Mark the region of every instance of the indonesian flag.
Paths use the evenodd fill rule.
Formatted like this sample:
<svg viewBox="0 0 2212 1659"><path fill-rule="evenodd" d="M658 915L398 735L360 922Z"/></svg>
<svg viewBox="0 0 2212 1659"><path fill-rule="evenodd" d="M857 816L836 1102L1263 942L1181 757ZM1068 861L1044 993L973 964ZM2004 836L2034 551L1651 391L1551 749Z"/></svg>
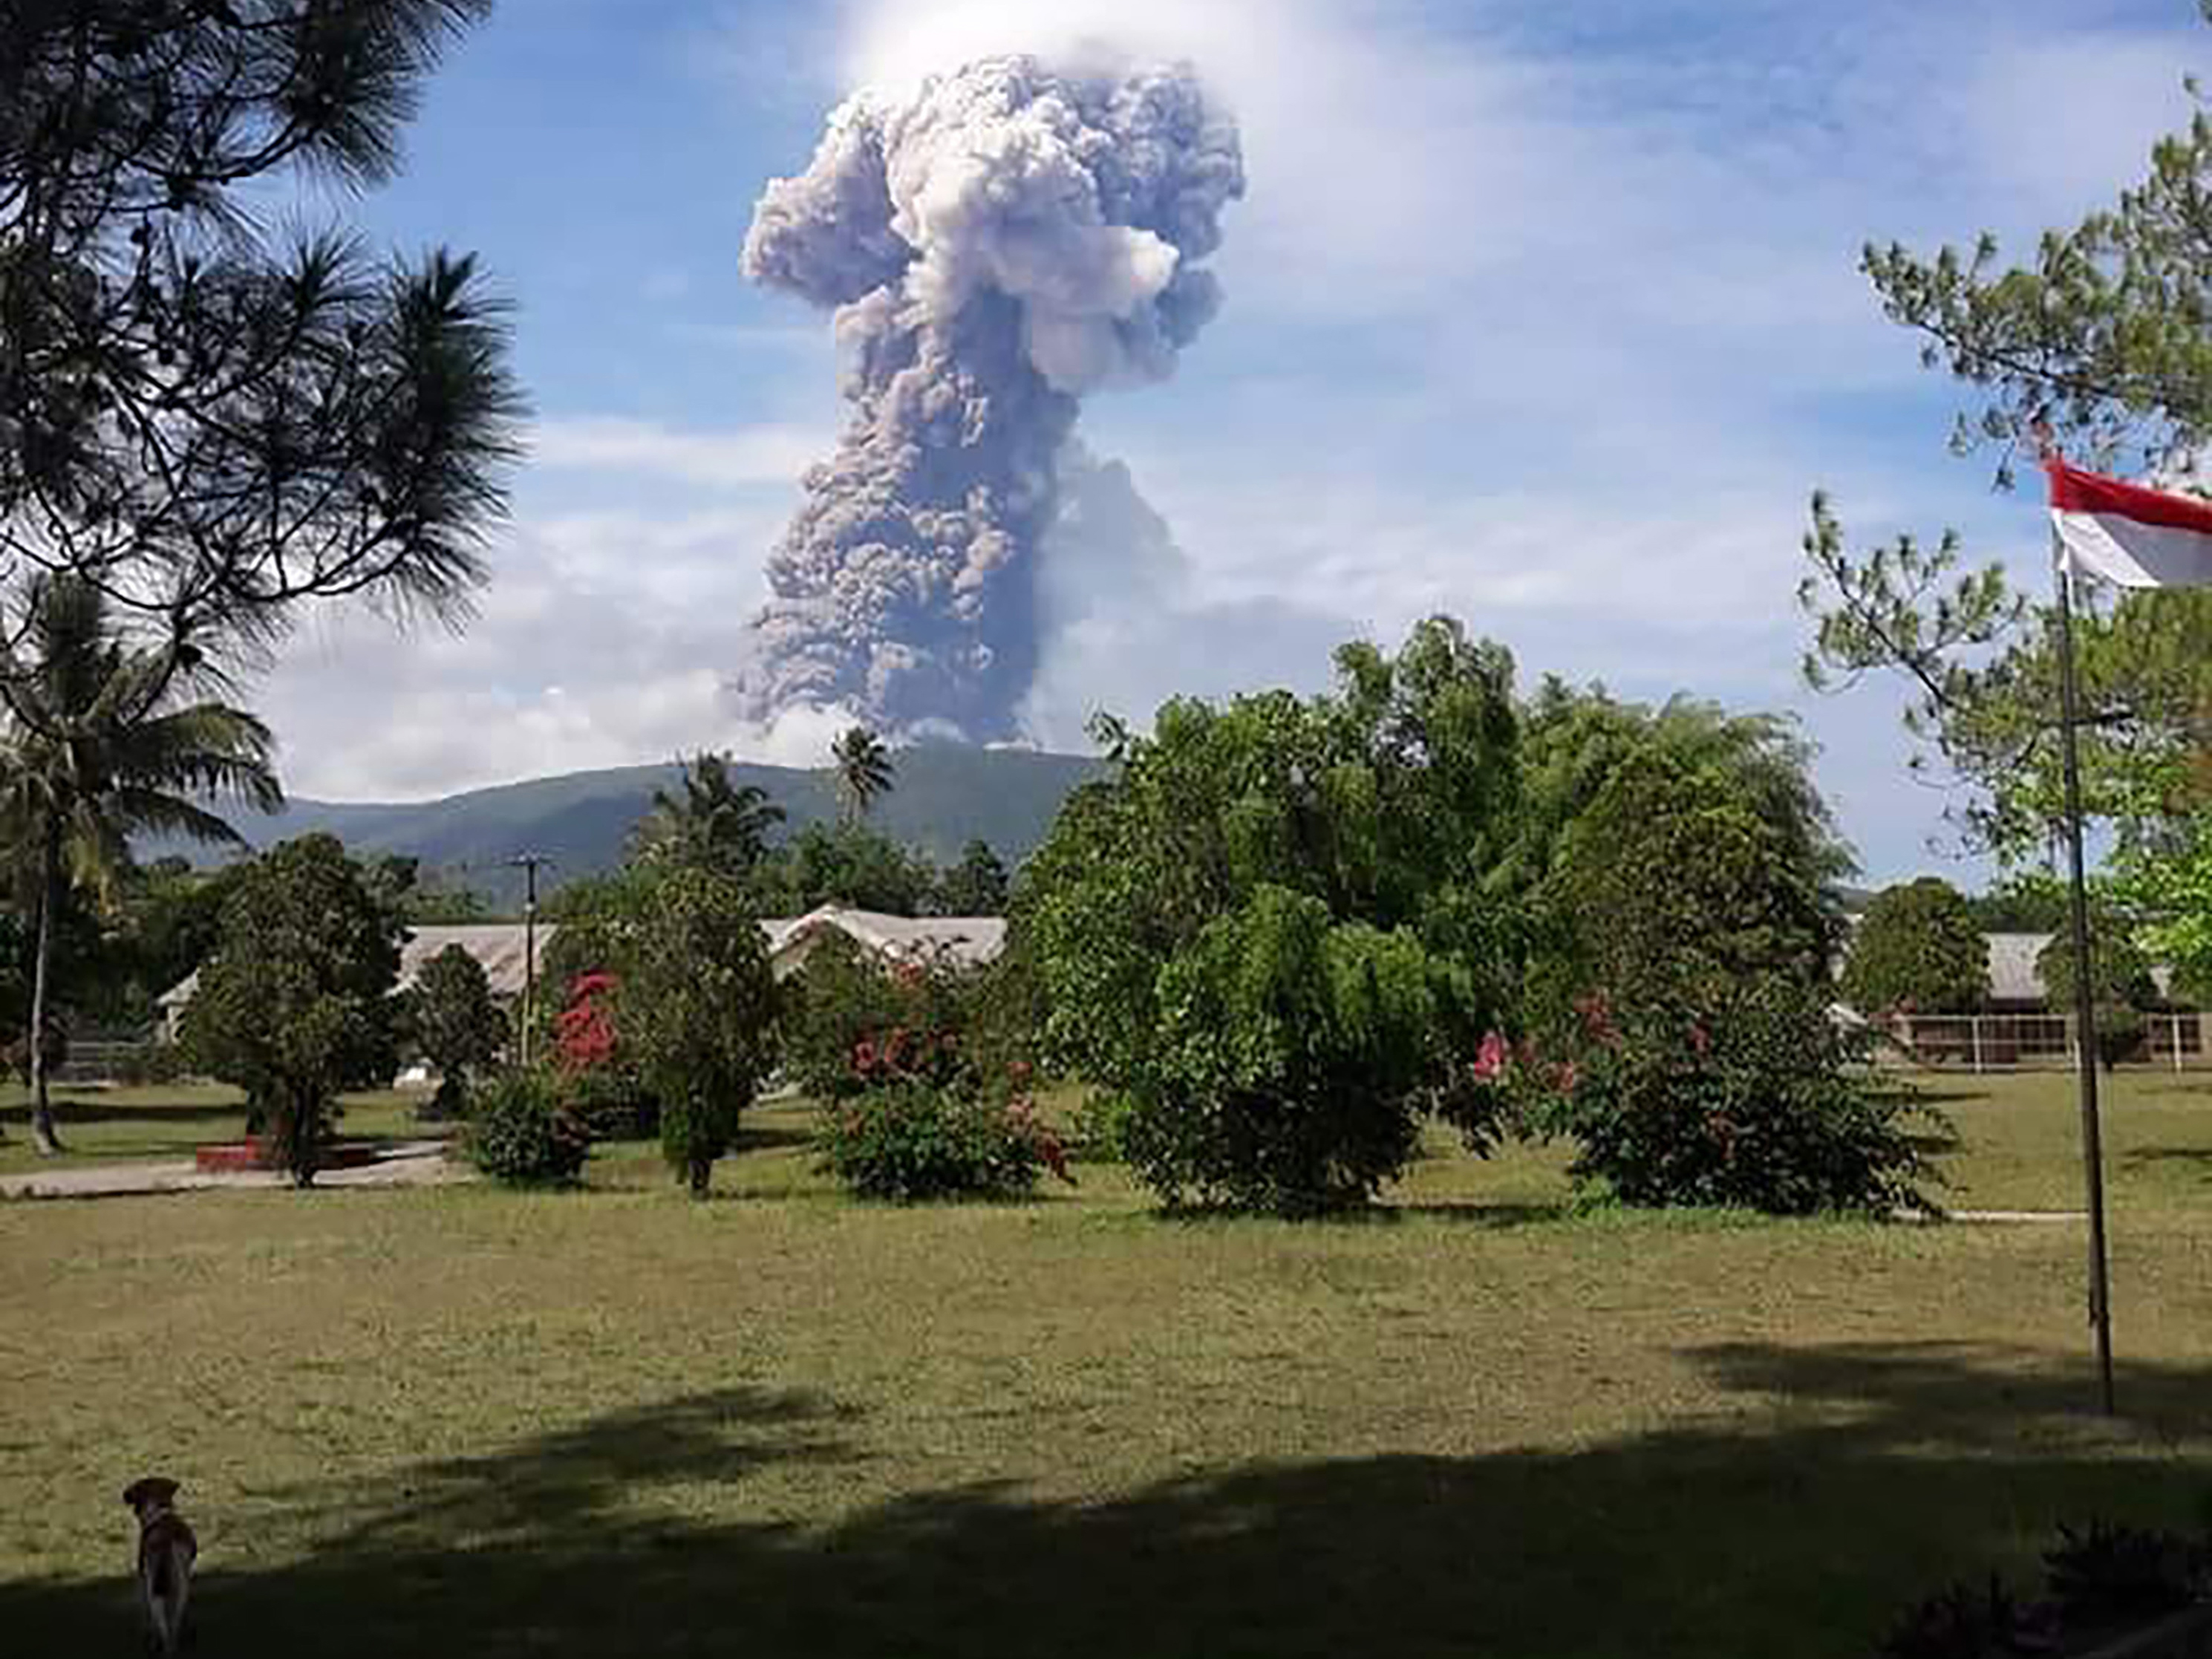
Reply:
<svg viewBox="0 0 2212 1659"><path fill-rule="evenodd" d="M2212 502L2164 493L2075 469L2053 456L2044 463L2051 482L2051 514L2069 571L2124 587L2141 588L2212 585Z"/></svg>

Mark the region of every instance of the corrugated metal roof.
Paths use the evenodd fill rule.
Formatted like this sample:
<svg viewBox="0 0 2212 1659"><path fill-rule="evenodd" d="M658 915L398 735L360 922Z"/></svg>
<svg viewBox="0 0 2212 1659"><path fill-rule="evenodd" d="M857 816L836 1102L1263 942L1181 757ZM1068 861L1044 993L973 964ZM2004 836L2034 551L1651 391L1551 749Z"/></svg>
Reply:
<svg viewBox="0 0 2212 1659"><path fill-rule="evenodd" d="M411 988L425 964L445 950L458 944L483 967L495 996L520 997L526 987L526 941L524 924L473 924L425 927L410 930L403 947L398 989ZM543 922L538 926L536 948L540 963L559 926Z"/></svg>
<svg viewBox="0 0 2212 1659"><path fill-rule="evenodd" d="M940 951L951 965L964 968L983 966L1003 952L1007 923L1001 918L907 918L828 906L790 922L763 922L771 933L771 953L781 957L817 930L834 927L865 947L893 960L912 960Z"/></svg>
<svg viewBox="0 0 2212 1659"><path fill-rule="evenodd" d="M794 919L763 919L760 923L772 958L784 959L821 928L835 929L888 959L909 960L939 950L956 966L975 968L995 959L1004 950L1006 924L1001 918L905 918L829 906ZM404 942L398 989L409 989L429 959L452 945L459 945L483 966L495 995L519 997L525 988L526 927L519 922L418 927L410 931ZM181 1009L196 993L197 971L158 999L163 1010ZM539 923L536 947L541 964L558 924Z"/></svg>
<svg viewBox="0 0 2212 1659"><path fill-rule="evenodd" d="M1990 948L1990 975L1992 1001L2044 1003L2049 995L2037 965L2041 954L2056 936L2051 933L1992 933L1985 934ZM2164 964L2154 964L2151 970L2153 981L2161 999L2172 998L2172 970Z"/></svg>

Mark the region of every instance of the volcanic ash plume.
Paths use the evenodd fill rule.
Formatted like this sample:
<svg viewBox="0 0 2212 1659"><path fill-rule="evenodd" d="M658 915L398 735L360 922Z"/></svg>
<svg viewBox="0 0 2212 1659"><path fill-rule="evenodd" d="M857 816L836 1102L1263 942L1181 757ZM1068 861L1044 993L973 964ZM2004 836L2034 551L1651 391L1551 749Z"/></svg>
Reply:
<svg viewBox="0 0 2212 1659"><path fill-rule="evenodd" d="M747 276L834 308L854 417L833 458L807 474L805 502L769 567L772 599L755 623L756 656L735 684L744 716L763 723L796 705L835 706L894 732L951 728L979 742L1011 738L1037 662L1036 556L1058 507L1057 463L1089 391L1162 379L1219 306L1218 283L1200 264L1220 246L1219 216L1245 185L1237 131L1187 68L1059 73L1027 57L979 62L903 100L862 92L837 110L806 173L771 185L757 207L743 258Z"/></svg>

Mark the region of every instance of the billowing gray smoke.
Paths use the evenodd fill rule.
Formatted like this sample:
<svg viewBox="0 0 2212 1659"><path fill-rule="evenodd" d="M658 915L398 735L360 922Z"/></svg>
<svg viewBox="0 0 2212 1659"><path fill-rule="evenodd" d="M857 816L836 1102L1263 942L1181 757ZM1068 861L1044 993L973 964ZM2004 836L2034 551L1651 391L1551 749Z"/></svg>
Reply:
<svg viewBox="0 0 2212 1659"><path fill-rule="evenodd" d="M1200 264L1220 246L1220 214L1245 186L1237 131L1187 67L1060 71L1025 57L978 62L905 100L864 92L838 108L806 173L771 185L758 206L744 253L746 275L835 310L854 416L833 459L807 474L805 503L769 566L772 599L755 623L757 653L734 686L744 718L763 723L796 705L837 706L893 732L951 728L979 742L1017 736L1018 708L1037 667L1036 560L1059 504L1055 467L1088 392L1162 379L1219 306L1219 284Z"/></svg>

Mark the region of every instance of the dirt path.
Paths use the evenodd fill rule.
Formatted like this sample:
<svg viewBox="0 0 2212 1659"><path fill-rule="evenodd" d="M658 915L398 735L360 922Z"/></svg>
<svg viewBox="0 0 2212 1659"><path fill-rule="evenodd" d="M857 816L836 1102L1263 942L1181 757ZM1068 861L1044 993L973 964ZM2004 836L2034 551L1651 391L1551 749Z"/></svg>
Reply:
<svg viewBox="0 0 2212 1659"><path fill-rule="evenodd" d="M279 1188L289 1185L289 1176L276 1171L205 1173L188 1160L121 1163L0 1177L0 1199L94 1198L196 1191ZM444 1158L447 1144L435 1140L401 1143L386 1149L375 1164L325 1172L317 1178L318 1188L386 1187L443 1184L474 1179L474 1172Z"/></svg>

